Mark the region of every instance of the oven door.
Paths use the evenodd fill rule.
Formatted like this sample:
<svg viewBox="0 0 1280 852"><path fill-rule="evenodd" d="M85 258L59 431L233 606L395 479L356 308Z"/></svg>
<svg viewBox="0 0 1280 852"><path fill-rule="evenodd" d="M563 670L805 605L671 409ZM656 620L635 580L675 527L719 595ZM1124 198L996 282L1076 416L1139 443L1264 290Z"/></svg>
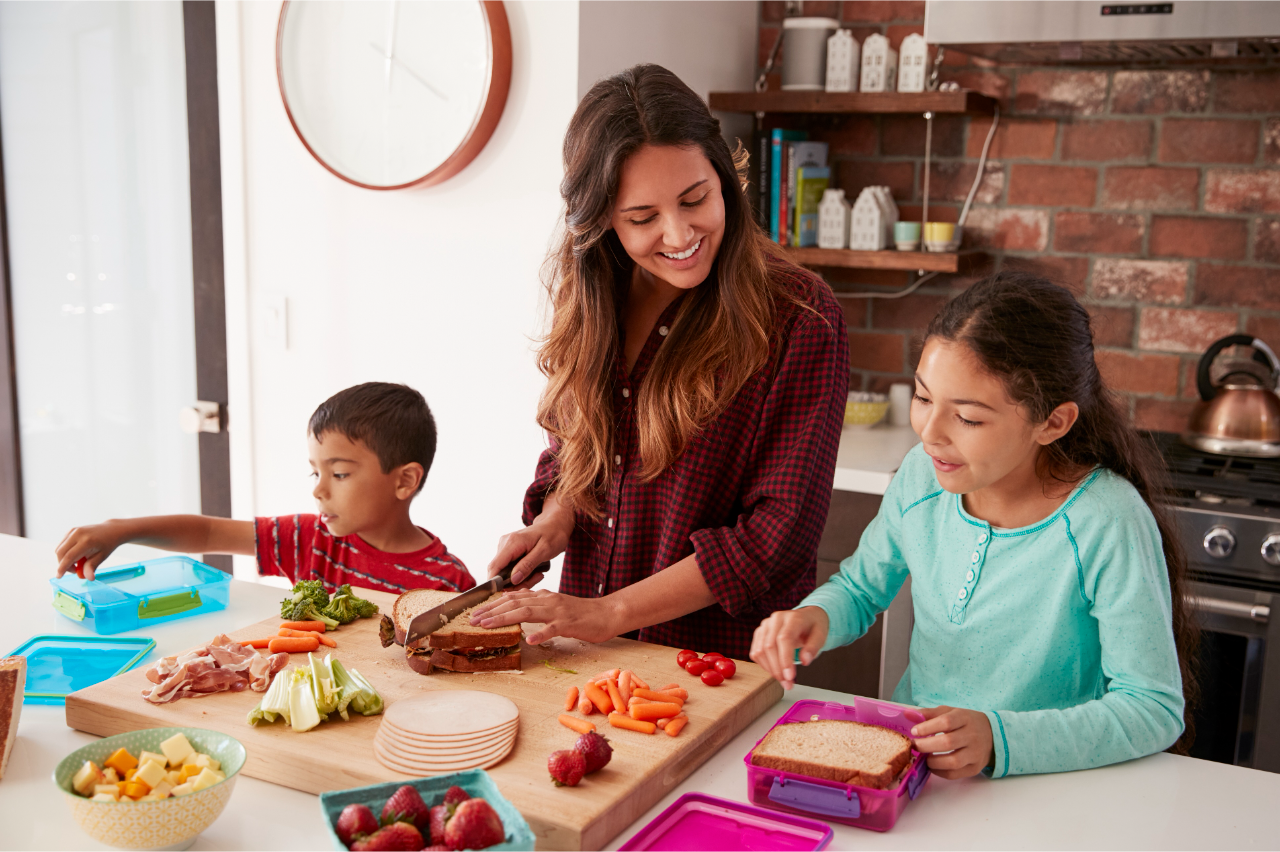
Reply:
<svg viewBox="0 0 1280 852"><path fill-rule="evenodd" d="M1199 659L1201 698L1195 717L1197 735L1190 752L1192 756L1280 773L1280 612L1274 612L1280 595L1205 582L1191 582L1188 597L1203 629Z"/></svg>

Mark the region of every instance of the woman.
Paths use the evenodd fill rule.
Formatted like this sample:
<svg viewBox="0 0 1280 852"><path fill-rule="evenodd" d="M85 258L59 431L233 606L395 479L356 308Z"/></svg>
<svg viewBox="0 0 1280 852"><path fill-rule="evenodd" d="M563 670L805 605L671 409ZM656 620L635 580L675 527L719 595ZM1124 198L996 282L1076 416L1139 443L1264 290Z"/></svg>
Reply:
<svg viewBox="0 0 1280 852"><path fill-rule="evenodd" d="M532 645L558 635L595 642L638 631L640 640L746 658L755 626L772 611L796 604L815 585L815 556L828 508L848 380L847 335L841 310L824 282L780 257L753 221L743 189L747 163L742 147L732 156L708 107L672 73L656 65L640 65L594 85L571 120L564 145L566 230L547 267L554 320L540 351L540 367L548 379L537 417L552 438L524 500L524 529L503 537L489 574L523 556L512 577L520 583L534 565L564 552L561 592L518 590L477 611L472 622L491 627L524 621L546 625L526 638Z"/></svg>

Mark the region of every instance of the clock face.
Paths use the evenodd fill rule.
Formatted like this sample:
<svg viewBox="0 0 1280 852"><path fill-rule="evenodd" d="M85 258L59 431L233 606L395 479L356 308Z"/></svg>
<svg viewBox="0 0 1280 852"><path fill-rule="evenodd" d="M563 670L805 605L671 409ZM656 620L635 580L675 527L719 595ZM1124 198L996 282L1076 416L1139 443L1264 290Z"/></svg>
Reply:
<svg viewBox="0 0 1280 852"><path fill-rule="evenodd" d="M311 0L283 4L277 40L277 68L282 97L294 127L307 149L331 172L357 185L379 190L437 183L461 170L482 148L500 117L510 80L510 36L502 3L459 0Z"/></svg>

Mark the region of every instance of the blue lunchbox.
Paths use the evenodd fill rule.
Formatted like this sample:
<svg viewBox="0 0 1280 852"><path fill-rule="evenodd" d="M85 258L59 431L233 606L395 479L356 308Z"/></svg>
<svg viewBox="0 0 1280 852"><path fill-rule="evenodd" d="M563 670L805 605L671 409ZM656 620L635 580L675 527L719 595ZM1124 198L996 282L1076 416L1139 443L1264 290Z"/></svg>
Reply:
<svg viewBox="0 0 1280 852"><path fill-rule="evenodd" d="M186 556L172 556L96 572L95 579L86 581L71 573L49 581L54 589L53 606L60 614L85 626L102 636L146 627L189 616L225 609L228 603L231 577L220 570Z"/></svg>

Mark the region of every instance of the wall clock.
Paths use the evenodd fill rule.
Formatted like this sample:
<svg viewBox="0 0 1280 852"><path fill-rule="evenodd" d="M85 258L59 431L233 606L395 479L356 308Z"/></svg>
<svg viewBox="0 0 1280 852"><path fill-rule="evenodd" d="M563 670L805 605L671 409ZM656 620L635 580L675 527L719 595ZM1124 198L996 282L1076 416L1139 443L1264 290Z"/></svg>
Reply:
<svg viewBox="0 0 1280 852"><path fill-rule="evenodd" d="M510 31L503 3L497 0L312 0L282 3L276 45L278 84L288 117L304 146L326 169L346 181L365 188L386 190L438 184L459 172L476 157L491 136L501 116L509 90L512 62Z"/></svg>

